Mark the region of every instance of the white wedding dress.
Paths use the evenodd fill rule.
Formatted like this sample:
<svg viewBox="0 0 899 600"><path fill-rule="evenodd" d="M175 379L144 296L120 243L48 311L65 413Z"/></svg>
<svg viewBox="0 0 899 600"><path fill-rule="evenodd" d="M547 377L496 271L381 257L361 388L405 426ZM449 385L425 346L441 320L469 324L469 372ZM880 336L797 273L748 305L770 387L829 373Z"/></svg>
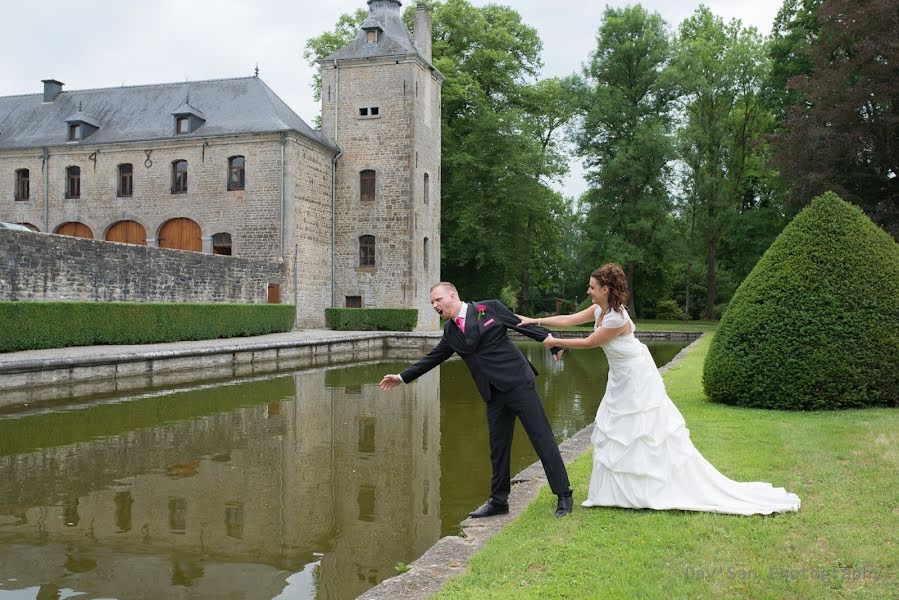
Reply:
<svg viewBox="0 0 899 600"><path fill-rule="evenodd" d="M614 328L629 324L632 332L618 336L602 346L609 363L608 386L597 413L592 440L594 447L592 475L587 499L581 506L609 506L663 510L673 509L747 515L799 510L800 500L797 495L763 482L736 482L724 476L698 452L692 443L682 415L667 395L661 376L647 347L634 336L635 326L623 308L621 312L610 312L602 317L602 326ZM597 307L595 315L598 322L601 309Z"/></svg>

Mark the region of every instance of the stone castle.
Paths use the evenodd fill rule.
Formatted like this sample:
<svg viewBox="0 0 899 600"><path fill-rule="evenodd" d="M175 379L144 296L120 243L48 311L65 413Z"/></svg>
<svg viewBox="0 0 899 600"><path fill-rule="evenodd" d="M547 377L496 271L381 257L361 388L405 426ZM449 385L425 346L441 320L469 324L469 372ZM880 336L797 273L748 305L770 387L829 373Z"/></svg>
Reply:
<svg viewBox="0 0 899 600"><path fill-rule="evenodd" d="M412 37L402 22L400 0L368 0L369 13L353 42L320 62L322 85L322 129L312 129L258 77L69 91L57 79L44 80L43 94L0 97L0 222L18 223L38 232L98 240L107 255L122 247L107 242L149 246L148 253L179 251L227 255L278 264L283 277L259 292L258 300L296 303L298 327L323 327L325 307L413 307L419 309L418 329L435 329L438 320L427 303L428 288L440 278L440 118L442 76L431 64L431 18L425 5L418 5ZM74 299L54 292L45 275L42 298ZM44 237L52 255L59 251L52 235ZM191 280L176 275L177 284L189 288Z"/></svg>

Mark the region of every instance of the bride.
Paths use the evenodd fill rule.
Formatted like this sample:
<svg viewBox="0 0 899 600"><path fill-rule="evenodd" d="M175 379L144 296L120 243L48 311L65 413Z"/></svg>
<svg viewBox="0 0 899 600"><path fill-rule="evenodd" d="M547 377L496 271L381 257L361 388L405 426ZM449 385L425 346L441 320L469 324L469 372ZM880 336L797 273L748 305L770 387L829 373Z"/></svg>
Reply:
<svg viewBox="0 0 899 600"><path fill-rule="evenodd" d="M608 264L591 273L588 291L595 305L575 314L536 319L521 316L521 323L547 326L570 326L594 321L594 332L585 339L560 339L550 336L543 342L547 347L578 348L602 347L609 362L608 383L596 416L592 442L594 446L593 467L588 496L581 506L613 506L630 508L673 509L747 515L799 510L800 500L797 495L763 482L736 482L723 475L701 455L691 442L683 417L667 395L662 379L646 346L634 336L635 326L625 308L629 293L624 273L618 265Z"/></svg>

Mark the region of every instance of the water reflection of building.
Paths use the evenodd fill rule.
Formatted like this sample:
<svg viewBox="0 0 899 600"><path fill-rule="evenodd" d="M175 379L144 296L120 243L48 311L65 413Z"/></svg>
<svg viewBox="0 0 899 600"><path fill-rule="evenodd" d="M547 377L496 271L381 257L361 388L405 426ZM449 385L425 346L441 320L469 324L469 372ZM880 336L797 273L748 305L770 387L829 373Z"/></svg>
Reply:
<svg viewBox="0 0 899 600"><path fill-rule="evenodd" d="M244 598L272 598L282 590L290 573L310 572L319 598L350 598L392 574L397 561L411 562L440 537L439 380L437 370L425 376L420 384L383 395L357 367L326 371L303 371L285 379L279 394L249 406L92 440L0 457L0 589L52 586L119 598L165 598L179 595L172 586L191 587L190 597L223 597L236 592ZM252 386L222 386L221 394L254 393Z"/></svg>

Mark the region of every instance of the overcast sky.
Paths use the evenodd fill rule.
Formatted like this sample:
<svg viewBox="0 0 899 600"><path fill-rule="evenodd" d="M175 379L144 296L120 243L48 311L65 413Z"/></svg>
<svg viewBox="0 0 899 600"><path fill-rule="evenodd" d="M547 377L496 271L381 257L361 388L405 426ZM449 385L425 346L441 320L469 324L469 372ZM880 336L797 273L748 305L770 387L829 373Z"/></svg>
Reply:
<svg viewBox="0 0 899 600"><path fill-rule="evenodd" d="M250 76L258 63L261 78L309 124L321 109L313 100L310 85L313 73L302 58L306 40L332 28L340 15L368 6L365 0L128 0L5 0L4 4L5 26L0 41L0 96L41 93L41 79L54 78L64 82L67 90ZM471 0L474 5L507 4L520 13L524 22L536 28L543 42L544 76L561 76L580 71L594 45L604 6L626 6L629 2L586 0L525 0L503 1ZM704 3L725 20L736 18L767 35L783 0L708 0ZM660 14L673 29L701 3L697 0L646 0L641 5ZM585 189L578 164L572 164L573 175L560 186L565 195L576 197ZM404 8L414 0L403 0Z"/></svg>

